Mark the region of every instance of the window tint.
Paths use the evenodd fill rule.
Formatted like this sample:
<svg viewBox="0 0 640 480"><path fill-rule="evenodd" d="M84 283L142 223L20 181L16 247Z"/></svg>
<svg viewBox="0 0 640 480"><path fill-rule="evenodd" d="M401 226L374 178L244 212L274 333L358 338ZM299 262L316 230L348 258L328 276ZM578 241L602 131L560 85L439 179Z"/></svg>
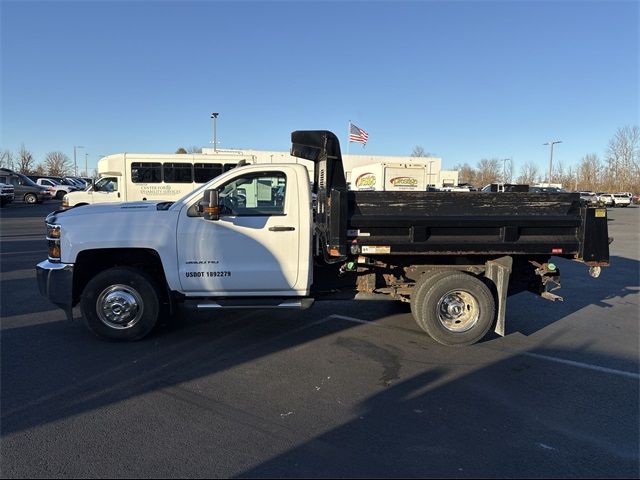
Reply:
<svg viewBox="0 0 640 480"><path fill-rule="evenodd" d="M262 172L264 173L251 174L235 179L219 189L219 196L222 215L256 216L283 215L286 192L286 175L281 172Z"/></svg>
<svg viewBox="0 0 640 480"><path fill-rule="evenodd" d="M134 183L161 183L162 179L161 174L161 163L157 162L139 162L131 164L131 181Z"/></svg>
<svg viewBox="0 0 640 480"><path fill-rule="evenodd" d="M223 172L222 164L215 164L196 163L194 166L194 181L197 183L205 183L219 175Z"/></svg>
<svg viewBox="0 0 640 480"><path fill-rule="evenodd" d="M230 163L232 164L225 164L224 167L224 172L226 172L236 167L236 164L234 163Z"/></svg>
<svg viewBox="0 0 640 480"><path fill-rule="evenodd" d="M188 163L163 163L163 177L165 183L189 183L193 182L192 165Z"/></svg>

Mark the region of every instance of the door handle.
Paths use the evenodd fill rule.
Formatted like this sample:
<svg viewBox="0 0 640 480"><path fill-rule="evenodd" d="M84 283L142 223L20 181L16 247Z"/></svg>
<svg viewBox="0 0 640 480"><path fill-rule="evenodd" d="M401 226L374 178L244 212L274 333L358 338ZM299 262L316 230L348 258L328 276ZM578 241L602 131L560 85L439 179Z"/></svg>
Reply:
<svg viewBox="0 0 640 480"><path fill-rule="evenodd" d="M269 231L279 232L284 231L294 231L295 229L295 227L289 226L274 226L269 228Z"/></svg>

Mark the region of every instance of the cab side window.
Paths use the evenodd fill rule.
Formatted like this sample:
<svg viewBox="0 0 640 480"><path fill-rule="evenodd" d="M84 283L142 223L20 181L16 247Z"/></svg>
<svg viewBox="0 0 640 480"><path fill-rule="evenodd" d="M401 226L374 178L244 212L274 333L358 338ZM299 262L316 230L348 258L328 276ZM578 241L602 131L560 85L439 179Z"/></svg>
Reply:
<svg viewBox="0 0 640 480"><path fill-rule="evenodd" d="M286 175L281 172L261 172L236 178L223 186L219 189L219 199L222 215L245 216L265 216L284 215L284 210L286 195Z"/></svg>
<svg viewBox="0 0 640 480"><path fill-rule="evenodd" d="M117 178L108 177L110 178L105 178L101 180L95 184L94 191L103 192L112 192L117 191L118 187L117 186Z"/></svg>

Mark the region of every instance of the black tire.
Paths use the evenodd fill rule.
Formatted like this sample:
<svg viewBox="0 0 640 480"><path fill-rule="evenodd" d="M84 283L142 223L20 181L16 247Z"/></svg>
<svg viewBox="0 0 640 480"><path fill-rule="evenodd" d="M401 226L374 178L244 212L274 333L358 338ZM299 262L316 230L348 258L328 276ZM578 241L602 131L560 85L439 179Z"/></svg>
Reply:
<svg viewBox="0 0 640 480"><path fill-rule="evenodd" d="M31 193L29 193L24 196L24 202L28 204L34 204L38 203L38 199L36 195Z"/></svg>
<svg viewBox="0 0 640 480"><path fill-rule="evenodd" d="M411 312L416 322L418 318L417 306L423 302L425 292L436 282L441 278L452 273L452 271L442 270L441 271L427 272L422 275L416 283L411 294L411 303L410 301Z"/></svg>
<svg viewBox="0 0 640 480"><path fill-rule="evenodd" d="M98 337L111 340L130 341L138 340L148 335L158 322L160 306L160 289L152 277L140 270L129 267L114 267L98 274L89 281L82 294L80 303L84 321L87 327ZM128 313L125 307L132 307Z"/></svg>
<svg viewBox="0 0 640 480"><path fill-rule="evenodd" d="M62 199L67 192L66 192L63 190L59 190L56 194L55 198L59 200L63 200Z"/></svg>
<svg viewBox="0 0 640 480"><path fill-rule="evenodd" d="M493 295L487 285L473 275L460 272L446 272L427 284L429 286L418 292L415 308L415 317L417 324L435 340L443 345L456 346L470 345L477 342L485 336L493 324L495 317L495 303Z"/></svg>

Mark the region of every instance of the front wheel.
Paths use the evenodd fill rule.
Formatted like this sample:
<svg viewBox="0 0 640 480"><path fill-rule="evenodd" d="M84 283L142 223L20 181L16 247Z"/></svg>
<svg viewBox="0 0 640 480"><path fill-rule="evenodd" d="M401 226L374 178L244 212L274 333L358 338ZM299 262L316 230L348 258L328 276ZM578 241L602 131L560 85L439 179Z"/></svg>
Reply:
<svg viewBox="0 0 640 480"><path fill-rule="evenodd" d="M67 192L63 191L64 190L59 190L56 194L56 199L61 200Z"/></svg>
<svg viewBox="0 0 640 480"><path fill-rule="evenodd" d="M26 194L24 198L25 203L30 204L36 204L38 200L36 195L34 194L28 193L30 194Z"/></svg>
<svg viewBox="0 0 640 480"><path fill-rule="evenodd" d="M158 321L160 305L160 295L158 286L151 276L140 270L128 267L116 267L104 271L92 278L85 288L81 298L81 309L85 324L96 336L107 339L131 341L140 339L149 334Z"/></svg>
<svg viewBox="0 0 640 480"><path fill-rule="evenodd" d="M490 289L480 280L470 274L459 272L452 272L438 276L437 280L419 292L413 311L415 319L419 326L438 342L445 345L456 346L470 345L482 339L490 329L495 317L495 301Z"/></svg>

